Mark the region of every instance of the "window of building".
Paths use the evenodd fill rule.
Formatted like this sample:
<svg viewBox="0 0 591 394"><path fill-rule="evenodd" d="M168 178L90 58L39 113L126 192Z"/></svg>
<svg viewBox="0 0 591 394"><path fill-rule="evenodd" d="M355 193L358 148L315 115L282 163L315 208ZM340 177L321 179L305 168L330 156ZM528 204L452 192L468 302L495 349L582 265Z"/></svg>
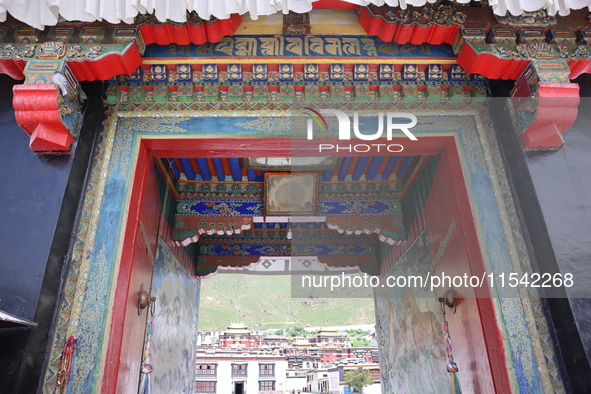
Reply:
<svg viewBox="0 0 591 394"><path fill-rule="evenodd" d="M196 373L198 375L210 375L215 376L216 374L216 364L197 364Z"/></svg>
<svg viewBox="0 0 591 394"><path fill-rule="evenodd" d="M247 374L247 365L245 364L232 364L232 375L235 376L246 376Z"/></svg>
<svg viewBox="0 0 591 394"><path fill-rule="evenodd" d="M274 376L274 364L261 364L259 365L260 371L260 375L263 376Z"/></svg>
<svg viewBox="0 0 591 394"><path fill-rule="evenodd" d="M368 371L371 379L375 381L379 381L380 379L380 370L378 369L372 369Z"/></svg>
<svg viewBox="0 0 591 394"><path fill-rule="evenodd" d="M259 381L259 391L271 391L275 390L275 381Z"/></svg>
<svg viewBox="0 0 591 394"><path fill-rule="evenodd" d="M196 381L195 384L195 392L198 393L215 393L216 391L216 382L210 381Z"/></svg>

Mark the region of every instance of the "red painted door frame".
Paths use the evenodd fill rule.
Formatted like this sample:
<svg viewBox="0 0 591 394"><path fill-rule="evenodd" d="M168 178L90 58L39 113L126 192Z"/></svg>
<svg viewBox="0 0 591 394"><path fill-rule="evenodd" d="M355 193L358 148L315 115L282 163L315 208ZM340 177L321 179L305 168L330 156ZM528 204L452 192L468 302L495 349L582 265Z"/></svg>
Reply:
<svg viewBox="0 0 591 394"><path fill-rule="evenodd" d="M284 138L189 138L167 139L146 137L140 142L136 168L132 177L133 185L128 217L125 230L119 274L116 279L115 298L109 333L109 345L104 368L101 392L105 394L118 393L133 393L137 392L141 362L141 348L135 344L133 349L125 349L124 346L133 346L123 340L139 332L139 318L129 323L126 318L127 309L133 306L132 300L137 300L137 289L131 286L134 281L134 257L138 242L143 242L140 227L144 209L151 204L144 198L144 190L148 187L149 175L153 169L153 157L179 158L186 157L224 158L231 157L284 157L301 154L306 151L316 153L318 144L323 140L312 140L307 150L305 141L297 144L297 153L292 139ZM496 392L511 392L502 335L499 331L493 304L490 298L481 298L478 302L484 336L487 344L487 351ZM418 143L405 139L394 139L383 143L390 144L404 144L404 155L431 155L439 153L444 150L448 152L451 164L454 168L453 184L459 204L469 207L469 196L463 177L463 173L455 139L450 136L422 137ZM470 263L477 270L484 270L475 221L471 209L463 209L460 219L464 226L464 234ZM131 361L121 361L122 354L133 355L138 358ZM341 152L340 156L349 155L363 156L368 153ZM142 335L138 335L143 346L144 335L142 330ZM140 329L145 330L145 315ZM129 370L131 364L136 365Z"/></svg>
<svg viewBox="0 0 591 394"><path fill-rule="evenodd" d="M449 140L445 145L445 159L450 167L450 171L457 205L465 208L458 210L461 223L464 230L463 236L471 272L470 274L480 277L486 270L484 263L476 226L476 219L469 208L471 204L463 173L458 150L455 141ZM486 350L495 389L495 393L511 393L510 381L506 365L506 359L503 349L502 333L499 331L492 298L489 289L486 287L482 289L475 289L481 327L486 345Z"/></svg>
<svg viewBox="0 0 591 394"><path fill-rule="evenodd" d="M156 253L161 206L156 181L154 163L152 153L144 144L140 144L136 167L133 179L128 219L124 232L123 252L121 257L116 285L106 362L102 383L101 393L137 393L139 381L148 311L148 307L138 314L138 304L141 285L149 293L153 274L153 259Z"/></svg>

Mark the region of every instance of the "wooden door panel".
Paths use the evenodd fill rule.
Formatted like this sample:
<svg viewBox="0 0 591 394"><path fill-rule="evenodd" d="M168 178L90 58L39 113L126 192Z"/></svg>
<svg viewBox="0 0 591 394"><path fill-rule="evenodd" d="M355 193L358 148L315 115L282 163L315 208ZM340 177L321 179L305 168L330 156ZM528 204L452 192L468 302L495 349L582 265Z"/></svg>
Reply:
<svg viewBox="0 0 591 394"><path fill-rule="evenodd" d="M153 263L157 245L158 229L161 210L152 156L146 148L141 146L138 161L129 209L129 216L125 233L127 238L124 242L120 273L118 279L118 290L125 291L127 295L124 312L114 312L111 324L111 334L115 333L114 339L120 338L120 342L114 340L110 340L110 346L119 346L120 349L109 349L110 356L107 361L113 364L116 371L116 382L109 383L110 379L105 376L102 391L110 394L114 392L125 394L136 393L138 389L140 372L142 364L144 341L148 309L144 310L138 315L138 305L141 285L149 293L153 274Z"/></svg>
<svg viewBox="0 0 591 394"><path fill-rule="evenodd" d="M119 374L117 384L117 393L128 394L137 392L137 387L139 379L144 340L145 327L149 308L142 310L138 315L138 304L141 285L149 293L152 278L153 268L152 262L149 257L147 249L140 233L138 231L138 238L135 245L134 258L127 302L123 337L120 358Z"/></svg>

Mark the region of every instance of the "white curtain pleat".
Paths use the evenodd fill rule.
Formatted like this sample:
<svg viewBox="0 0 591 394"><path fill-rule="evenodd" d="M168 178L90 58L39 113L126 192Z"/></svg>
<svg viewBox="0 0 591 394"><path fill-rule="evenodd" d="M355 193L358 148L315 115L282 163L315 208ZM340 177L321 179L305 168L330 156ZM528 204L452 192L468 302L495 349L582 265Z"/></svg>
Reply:
<svg viewBox="0 0 591 394"><path fill-rule="evenodd" d="M46 0L0 0L0 6L13 16L14 18L34 27L42 29L47 25L55 25L58 20L58 11L56 7L50 7ZM4 13L4 21L6 17L6 13Z"/></svg>
<svg viewBox="0 0 591 394"><path fill-rule="evenodd" d="M85 0L0 0L0 21L6 20L7 12L17 19L31 26L39 29L56 24L60 15L69 21L85 21L104 20L110 23L132 23L138 13L154 13L159 21L168 20L181 23L186 21L186 11L195 11L201 18L208 19L212 17L223 19L229 18L231 14L242 14L249 13L252 19L258 19L258 15L269 15L278 12L286 13L293 11L298 13L309 12L315 0ZM545 8L550 15L568 15L571 9L579 9L591 6L591 0L489 0L495 14L504 15L508 12L514 15L519 15L526 11L536 11ZM422 6L428 3L433 3L437 0L341 0L361 6L372 4L379 6L386 4L393 7L400 7L404 9L409 5ZM456 0L466 4L470 0Z"/></svg>
<svg viewBox="0 0 591 394"><path fill-rule="evenodd" d="M283 14L287 14L291 11L298 13L303 13L312 11L312 3L317 0L272 0L275 8L278 12L282 12Z"/></svg>
<svg viewBox="0 0 591 394"><path fill-rule="evenodd" d="M188 10L196 12L202 19L209 19L213 17L220 19L225 19L229 18L231 14L236 14L241 13L241 10L237 0L188 0Z"/></svg>
<svg viewBox="0 0 591 394"><path fill-rule="evenodd" d="M141 13L151 13L155 11L155 16L160 21L164 21L169 20L175 22L181 23L186 21L186 13L188 6L187 1L183 0L136 0L137 4L136 9Z"/></svg>

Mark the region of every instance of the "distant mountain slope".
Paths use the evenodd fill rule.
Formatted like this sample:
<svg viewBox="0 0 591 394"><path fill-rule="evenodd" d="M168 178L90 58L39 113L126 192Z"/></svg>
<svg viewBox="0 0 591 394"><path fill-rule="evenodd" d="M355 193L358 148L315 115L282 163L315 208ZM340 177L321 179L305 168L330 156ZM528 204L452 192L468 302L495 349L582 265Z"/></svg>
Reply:
<svg viewBox="0 0 591 394"><path fill-rule="evenodd" d="M290 276L272 276L220 274L202 281L199 314L199 330L221 330L233 323L244 323L251 329L262 329L288 327L296 325L303 326L339 326L375 323L374 302L371 298L352 299L348 298L317 299L291 298Z"/></svg>

